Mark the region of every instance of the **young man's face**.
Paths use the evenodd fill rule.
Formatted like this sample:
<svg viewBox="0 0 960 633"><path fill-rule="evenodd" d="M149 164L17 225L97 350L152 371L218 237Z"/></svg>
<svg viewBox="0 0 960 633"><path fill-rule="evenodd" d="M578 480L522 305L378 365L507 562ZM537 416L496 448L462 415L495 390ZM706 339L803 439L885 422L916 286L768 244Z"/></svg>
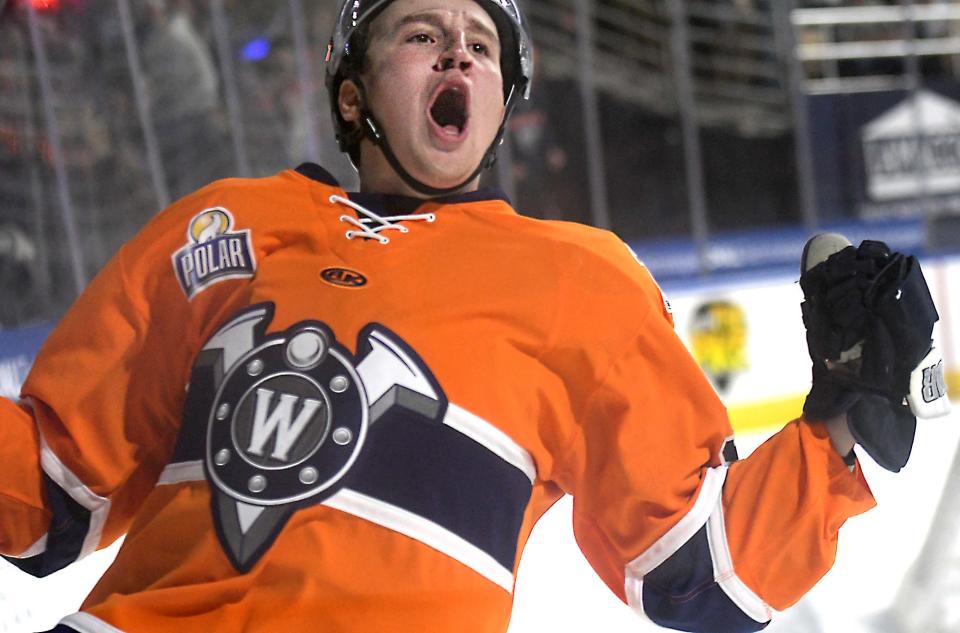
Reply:
<svg viewBox="0 0 960 633"><path fill-rule="evenodd" d="M363 76L370 108L383 127L395 154L407 171L420 181L437 188L458 186L473 173L494 139L504 116L503 82L500 65L500 46L495 23L487 12L473 0L395 0L372 22L366 70ZM365 140L362 147L361 178L365 189L391 193L414 194L387 163L380 150ZM341 110L345 95L341 90ZM476 182L467 188L476 189Z"/></svg>

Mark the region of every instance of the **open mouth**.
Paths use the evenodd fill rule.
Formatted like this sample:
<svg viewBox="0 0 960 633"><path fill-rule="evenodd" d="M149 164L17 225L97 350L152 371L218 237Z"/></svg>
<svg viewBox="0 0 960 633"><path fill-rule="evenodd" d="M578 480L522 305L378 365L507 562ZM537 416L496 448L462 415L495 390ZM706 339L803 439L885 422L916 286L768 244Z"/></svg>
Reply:
<svg viewBox="0 0 960 633"><path fill-rule="evenodd" d="M457 87L449 87L439 93L430 109L430 115L434 122L447 134L451 136L461 136L466 128L468 120L467 97L463 90Z"/></svg>

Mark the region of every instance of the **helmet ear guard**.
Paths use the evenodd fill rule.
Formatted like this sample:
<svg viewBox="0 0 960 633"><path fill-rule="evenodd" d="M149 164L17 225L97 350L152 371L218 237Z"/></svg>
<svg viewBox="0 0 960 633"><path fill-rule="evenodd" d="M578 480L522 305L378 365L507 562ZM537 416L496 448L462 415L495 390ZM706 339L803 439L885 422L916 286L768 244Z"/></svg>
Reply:
<svg viewBox="0 0 960 633"><path fill-rule="evenodd" d="M360 76L366 52L366 28L393 0L342 0L337 21L327 50L326 83L330 97L334 126L341 151L348 153L355 167L359 167L359 145L363 138L367 138L381 149L391 166L412 189L430 196L443 196L459 191L496 162L496 151L503 141L508 120L520 99L529 99L534 66L532 42L524 17L515 0L475 0L491 17L496 25L501 43L501 72L504 84L504 116L497 134L474 173L460 185L448 188L436 188L419 181L406 171L393 152L384 130L369 108ZM340 88L347 78L357 84L362 102L361 120L359 125L345 121L340 113L338 100Z"/></svg>

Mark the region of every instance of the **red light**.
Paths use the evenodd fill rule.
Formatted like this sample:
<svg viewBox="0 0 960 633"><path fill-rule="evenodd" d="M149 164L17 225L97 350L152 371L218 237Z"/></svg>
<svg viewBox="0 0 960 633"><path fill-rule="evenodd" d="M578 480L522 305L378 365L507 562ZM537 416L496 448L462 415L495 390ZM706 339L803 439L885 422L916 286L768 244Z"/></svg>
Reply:
<svg viewBox="0 0 960 633"><path fill-rule="evenodd" d="M41 11L52 11L58 9L60 4L60 0L28 0L36 10Z"/></svg>

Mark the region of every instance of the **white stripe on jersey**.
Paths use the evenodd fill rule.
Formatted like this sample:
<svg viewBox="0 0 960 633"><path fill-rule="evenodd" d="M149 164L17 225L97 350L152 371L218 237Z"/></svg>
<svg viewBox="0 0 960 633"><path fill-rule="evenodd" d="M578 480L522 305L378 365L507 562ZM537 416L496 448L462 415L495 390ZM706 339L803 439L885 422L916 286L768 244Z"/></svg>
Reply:
<svg viewBox="0 0 960 633"><path fill-rule="evenodd" d="M326 500L322 504L382 526L418 541L460 562L510 593L513 591L514 578L512 571L503 566L487 553L450 531L437 524L409 511L349 489L343 489Z"/></svg>
<svg viewBox="0 0 960 633"><path fill-rule="evenodd" d="M182 462L170 464L163 470L156 485L168 485L193 481L201 481L205 479L202 460L196 460L194 461Z"/></svg>
<svg viewBox="0 0 960 633"><path fill-rule="evenodd" d="M88 613L83 612L79 612L70 615L62 619L59 623L70 627L81 633L125 633L119 629Z"/></svg>
<svg viewBox="0 0 960 633"><path fill-rule="evenodd" d="M487 421L454 404L450 403L442 423L469 437L524 473L530 482L534 483L537 475L535 463L530 453L517 443L505 433Z"/></svg>
<svg viewBox="0 0 960 633"><path fill-rule="evenodd" d="M91 512L87 531L77 560L81 559L95 551L99 545L104 527L111 505L110 500L96 494L91 490L60 460L41 435L41 452L40 461L43 471L68 495L81 506Z"/></svg>
<svg viewBox="0 0 960 633"><path fill-rule="evenodd" d="M722 501L719 500L707 523L707 536L713 563L714 577L724 592L737 607L755 621L762 623L769 622L774 616L774 610L763 601L760 597L743 583L735 573L726 533Z"/></svg>

